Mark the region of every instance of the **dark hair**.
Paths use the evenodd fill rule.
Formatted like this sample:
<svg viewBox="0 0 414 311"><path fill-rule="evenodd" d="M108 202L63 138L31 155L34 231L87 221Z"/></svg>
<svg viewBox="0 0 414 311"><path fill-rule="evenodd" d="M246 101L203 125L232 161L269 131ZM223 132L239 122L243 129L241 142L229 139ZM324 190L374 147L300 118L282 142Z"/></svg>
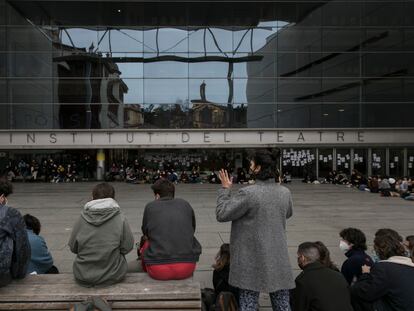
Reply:
<svg viewBox="0 0 414 311"><path fill-rule="evenodd" d="M29 214L27 214L23 216L26 226L26 228L32 230L35 234L39 235L39 234L41 230L41 224L38 218Z"/></svg>
<svg viewBox="0 0 414 311"><path fill-rule="evenodd" d="M320 255L318 247L315 243L311 242L304 242L298 246L298 252L296 252L300 255L302 255L311 263L313 263L320 260Z"/></svg>
<svg viewBox="0 0 414 311"><path fill-rule="evenodd" d="M256 179L261 180L276 179L276 175L281 176L277 171L276 164L276 160L277 156L275 152L272 152L268 150L257 150L251 157L251 161L253 161L256 166L260 166L260 171L255 174Z"/></svg>
<svg viewBox="0 0 414 311"><path fill-rule="evenodd" d="M377 232L375 233L375 237L383 236L388 235L393 237L401 242L403 242L403 237L396 231L392 229L388 228L384 228L377 230Z"/></svg>
<svg viewBox="0 0 414 311"><path fill-rule="evenodd" d="M166 179L162 178L156 181L151 187L151 188L156 196L158 194L161 198L166 197L170 197L174 198L175 194L175 187L173 183Z"/></svg>
<svg viewBox="0 0 414 311"><path fill-rule="evenodd" d="M320 257L319 260L322 264L323 265L333 270L338 271L339 271L338 267L334 264L330 257L330 253L328 249L325 245L325 244L320 241L313 242L317 248L319 252Z"/></svg>
<svg viewBox="0 0 414 311"><path fill-rule="evenodd" d="M107 183L100 183L93 188L92 193L93 200L108 198L115 198L115 191L112 185L111 185Z"/></svg>
<svg viewBox="0 0 414 311"><path fill-rule="evenodd" d="M367 250L366 240L366 236L365 235L361 230L354 228L346 228L341 231L339 235L343 239L352 244L352 249L357 250Z"/></svg>
<svg viewBox="0 0 414 311"><path fill-rule="evenodd" d="M0 196L3 195L6 197L13 193L13 187L11 182L6 179L7 178L2 177L1 179L0 177Z"/></svg>
<svg viewBox="0 0 414 311"><path fill-rule="evenodd" d="M225 243L221 245L220 249L215 258L216 261L214 265L212 266L214 269L219 271L223 269L225 266L230 264L230 245L227 243Z"/></svg>
<svg viewBox="0 0 414 311"><path fill-rule="evenodd" d="M376 236L374 240L374 248L378 255L381 260L385 260L391 257L396 256L405 256L406 254L405 248L399 240L399 239L394 236L390 235L379 235L381 236Z"/></svg>

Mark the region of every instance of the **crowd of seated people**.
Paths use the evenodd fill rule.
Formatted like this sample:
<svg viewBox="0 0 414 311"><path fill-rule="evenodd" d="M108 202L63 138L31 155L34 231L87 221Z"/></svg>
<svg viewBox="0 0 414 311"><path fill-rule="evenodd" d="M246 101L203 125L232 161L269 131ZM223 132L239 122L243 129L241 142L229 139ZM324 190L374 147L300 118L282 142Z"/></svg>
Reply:
<svg viewBox="0 0 414 311"><path fill-rule="evenodd" d="M71 159L61 160L63 159L54 159L51 157L38 160L34 159L29 161L23 159L17 160L9 160L7 165L3 170L0 175L5 176L10 181L26 181L35 182L39 181L55 183L70 182L74 182L82 180L88 180L93 179L95 167L89 155L86 155L77 160Z"/></svg>
<svg viewBox="0 0 414 311"><path fill-rule="evenodd" d="M383 176L375 175L367 177L358 171L359 170L353 169L349 179L346 174L339 172L334 171L330 172L328 176L324 179L323 183L328 183L342 185L346 185L349 187L353 187L362 191L365 191L373 193L377 193L384 197L399 197L408 200L414 200L414 179L407 177L395 178L387 176Z"/></svg>

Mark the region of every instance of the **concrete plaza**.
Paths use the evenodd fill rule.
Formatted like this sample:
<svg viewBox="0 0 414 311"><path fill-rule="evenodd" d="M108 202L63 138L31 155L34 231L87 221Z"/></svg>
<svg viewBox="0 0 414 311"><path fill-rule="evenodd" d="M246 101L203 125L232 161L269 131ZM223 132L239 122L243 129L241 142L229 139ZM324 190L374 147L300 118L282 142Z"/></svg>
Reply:
<svg viewBox="0 0 414 311"><path fill-rule="evenodd" d="M351 226L362 229L367 235L371 252L374 233L378 228L385 227L396 229L403 236L414 234L414 202L405 201L399 198L383 198L378 195L360 191L343 186L302 184L298 182L288 186L292 192L294 203L294 214L287 224L289 252L295 275L299 272L296 262L296 248L301 242L320 240L328 246L335 262L340 266L345 256L339 251L339 230ZM29 213L39 218L42 224L41 235L45 238L57 266L62 273L71 273L74 256L67 245L73 224L79 216L82 207L91 197L91 190L96 183L77 183L57 184L35 183L14 183L14 193L9 199L10 205L19 209L22 214ZM194 277L204 287L211 287L212 270L211 265L221 244L229 241L230 223L217 223L215 216L216 193L219 186L206 184L198 185L179 184L176 188L176 196L188 200L194 208L197 221L197 236L204 249ZM134 185L123 183L113 183L116 190L116 198L127 217L136 240L139 241L142 216L145 204L154 198L149 185ZM127 256L129 260L133 260L137 254L135 249Z"/></svg>

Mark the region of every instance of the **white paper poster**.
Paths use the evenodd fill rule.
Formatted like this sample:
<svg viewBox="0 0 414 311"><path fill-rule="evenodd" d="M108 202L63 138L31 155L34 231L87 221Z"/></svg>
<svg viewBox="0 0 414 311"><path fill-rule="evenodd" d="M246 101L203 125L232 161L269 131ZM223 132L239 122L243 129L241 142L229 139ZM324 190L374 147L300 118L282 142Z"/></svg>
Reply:
<svg viewBox="0 0 414 311"><path fill-rule="evenodd" d="M410 156L409 159L410 162L414 162L414 156Z"/></svg>
<svg viewBox="0 0 414 311"><path fill-rule="evenodd" d="M394 162L399 162L399 157L397 156L394 157Z"/></svg>
<svg viewBox="0 0 414 311"><path fill-rule="evenodd" d="M390 168L394 168L395 166L393 162L390 163Z"/></svg>

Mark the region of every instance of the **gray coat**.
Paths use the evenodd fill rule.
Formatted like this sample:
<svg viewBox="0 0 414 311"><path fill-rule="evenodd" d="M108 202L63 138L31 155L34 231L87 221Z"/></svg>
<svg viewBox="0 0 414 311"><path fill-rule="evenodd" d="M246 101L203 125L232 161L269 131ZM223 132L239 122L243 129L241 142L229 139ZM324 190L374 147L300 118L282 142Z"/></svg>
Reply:
<svg viewBox="0 0 414 311"><path fill-rule="evenodd" d="M274 292L283 289L291 289L295 286L288 254L286 231L286 219L292 217L292 202L291 193L287 188L271 182L258 181L255 185L248 186L239 190L233 197L230 190L223 188L219 190L216 211L216 217L219 222L225 222L232 221L230 241L230 251L231 255L229 283L233 286L244 289L268 293Z"/></svg>

